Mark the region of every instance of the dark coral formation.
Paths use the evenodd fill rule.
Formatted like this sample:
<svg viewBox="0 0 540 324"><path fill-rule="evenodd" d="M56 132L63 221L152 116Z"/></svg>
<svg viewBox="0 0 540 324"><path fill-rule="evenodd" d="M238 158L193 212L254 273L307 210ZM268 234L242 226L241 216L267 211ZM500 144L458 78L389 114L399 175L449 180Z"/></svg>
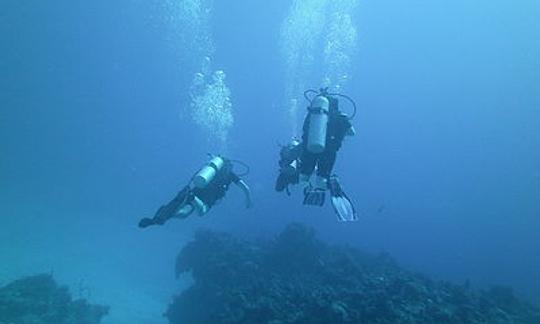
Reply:
<svg viewBox="0 0 540 324"><path fill-rule="evenodd" d="M222 233L198 232L194 241L185 246L177 258L177 274L191 270L195 282L193 286L175 297L166 314L172 324L220 324L225 323L260 324L330 324L353 323L479 323L540 323L538 310L515 297L511 289L498 287L487 291L473 291L468 286L433 281L423 276L401 269L388 255L370 256L352 248L328 246L317 239L312 230L301 225L292 224L272 242L247 242Z"/></svg>
<svg viewBox="0 0 540 324"><path fill-rule="evenodd" d="M102 317L108 313L108 307L88 304L84 299L73 300L67 288L63 286L59 286L50 275L42 274L17 280L1 288L0 289L0 324L97 324L101 322Z"/></svg>

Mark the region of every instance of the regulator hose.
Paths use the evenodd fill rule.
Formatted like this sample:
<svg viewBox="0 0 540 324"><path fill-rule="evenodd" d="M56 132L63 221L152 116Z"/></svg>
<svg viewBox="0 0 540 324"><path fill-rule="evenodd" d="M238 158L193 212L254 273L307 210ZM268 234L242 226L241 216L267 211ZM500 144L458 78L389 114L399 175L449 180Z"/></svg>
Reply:
<svg viewBox="0 0 540 324"><path fill-rule="evenodd" d="M307 101L311 103L313 99L314 98L310 98L309 95L310 93L319 94L319 91L317 91L313 89L309 89L305 91L304 92L304 97Z"/></svg>
<svg viewBox="0 0 540 324"><path fill-rule="evenodd" d="M244 172L237 174L239 177L243 177L248 175L250 172L250 168L248 164L242 161L238 160L228 160L231 162L242 166L243 168L244 166Z"/></svg>
<svg viewBox="0 0 540 324"><path fill-rule="evenodd" d="M355 101L350 97L346 95L338 93L325 93L322 88L321 91L317 91L313 89L309 89L304 92L304 97L307 101L311 103L314 97L310 97L309 94L313 93L316 95L323 94L331 96L335 96L344 98L350 102L352 104L353 108L353 112L348 118L349 120L353 120L357 113L357 107Z"/></svg>
<svg viewBox="0 0 540 324"><path fill-rule="evenodd" d="M349 120L353 120L356 115L357 111L357 107L355 101L350 97L346 95L338 93L328 93L328 95L341 97L346 99L347 100L352 104L353 108L353 112L349 117L348 116Z"/></svg>

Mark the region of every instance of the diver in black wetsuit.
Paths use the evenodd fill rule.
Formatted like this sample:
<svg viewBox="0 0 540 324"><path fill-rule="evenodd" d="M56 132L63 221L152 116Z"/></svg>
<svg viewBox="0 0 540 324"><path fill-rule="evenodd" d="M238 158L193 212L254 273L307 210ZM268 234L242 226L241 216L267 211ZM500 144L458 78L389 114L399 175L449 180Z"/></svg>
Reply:
<svg viewBox="0 0 540 324"><path fill-rule="evenodd" d="M280 173L277 180L275 190L280 191L286 190L289 194L288 185L299 183L304 183L304 204L322 206L325 201L326 190L330 190L332 203L340 221L357 220L355 209L339 184L337 176L331 174L335 163L337 154L345 137L354 135L355 131L350 121L350 117L339 110L338 96L343 96L339 94L329 94L327 89L321 89L315 98L310 100L309 112L304 121L302 139L301 143L295 139L281 149L280 154ZM349 97L344 96L346 98L352 101ZM315 171L315 177L312 176Z"/></svg>
<svg viewBox="0 0 540 324"><path fill-rule="evenodd" d="M233 172L233 166L232 161L219 156L214 156L210 162L202 168L182 190L177 195L177 196L166 205L161 206L153 218L144 218L139 221L139 228L145 228L152 225L162 225L171 218L186 218L196 211L199 216L205 215L215 203L224 197L231 183L235 183L244 193L246 198L246 208L250 208L252 204L249 187L237 174Z"/></svg>

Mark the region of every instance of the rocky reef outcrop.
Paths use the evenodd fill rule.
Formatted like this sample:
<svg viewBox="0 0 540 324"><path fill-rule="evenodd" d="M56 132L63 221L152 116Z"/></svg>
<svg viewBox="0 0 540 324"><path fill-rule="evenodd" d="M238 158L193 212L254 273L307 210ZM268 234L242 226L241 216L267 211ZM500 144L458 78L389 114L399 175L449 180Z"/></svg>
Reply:
<svg viewBox="0 0 540 324"><path fill-rule="evenodd" d="M63 286L58 286L51 275L43 274L17 280L5 286L0 288L0 324L97 324L101 322L102 317L108 313L108 307L104 306L89 304L86 300L82 299L73 300L68 288Z"/></svg>
<svg viewBox="0 0 540 324"><path fill-rule="evenodd" d="M197 233L194 240L183 248L177 259L176 270L178 275L190 271L195 282L192 286L174 298L165 315L174 324L285 324L398 323L437 323L441 324L510 323L529 324L540 323L539 310L514 296L511 288L497 287L484 291L476 291L467 286L431 280L427 277L402 269L387 255L372 256L350 247L330 246L318 240L313 230L302 225L292 224L273 240L256 242L242 240L227 234L204 231Z"/></svg>

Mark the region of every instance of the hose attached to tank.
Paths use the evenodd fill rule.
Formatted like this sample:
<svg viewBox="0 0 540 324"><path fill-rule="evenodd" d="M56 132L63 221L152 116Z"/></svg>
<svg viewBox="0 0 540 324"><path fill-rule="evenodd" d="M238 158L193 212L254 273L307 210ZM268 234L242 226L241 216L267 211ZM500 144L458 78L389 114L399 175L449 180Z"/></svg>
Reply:
<svg viewBox="0 0 540 324"><path fill-rule="evenodd" d="M311 103L313 99L313 98L308 97L309 93L314 93L316 95L320 94L318 93L320 92L313 89L309 89L305 91L304 92L304 97L307 101Z"/></svg>
<svg viewBox="0 0 540 324"><path fill-rule="evenodd" d="M353 120L356 115L357 111L357 107L355 101L350 97L346 95L337 93L328 93L328 95L341 97L346 99L347 100L352 104L353 108L353 112L349 117L348 116L349 120Z"/></svg>
<svg viewBox="0 0 540 324"><path fill-rule="evenodd" d="M310 93L314 93L316 95L323 94L325 95L336 96L344 98L350 102L352 104L353 108L353 112L348 118L349 120L353 120L356 115L357 111L357 107L355 101L350 97L346 95L338 93L327 93L325 89L321 89L321 91L317 91L313 89L309 89L304 92L304 97L307 101L311 103L313 99L314 98L309 96Z"/></svg>
<svg viewBox="0 0 540 324"><path fill-rule="evenodd" d="M229 160L230 162L235 163L244 167L244 172L237 174L239 177L243 177L248 175L250 172L250 168L248 164L244 162L237 160Z"/></svg>

